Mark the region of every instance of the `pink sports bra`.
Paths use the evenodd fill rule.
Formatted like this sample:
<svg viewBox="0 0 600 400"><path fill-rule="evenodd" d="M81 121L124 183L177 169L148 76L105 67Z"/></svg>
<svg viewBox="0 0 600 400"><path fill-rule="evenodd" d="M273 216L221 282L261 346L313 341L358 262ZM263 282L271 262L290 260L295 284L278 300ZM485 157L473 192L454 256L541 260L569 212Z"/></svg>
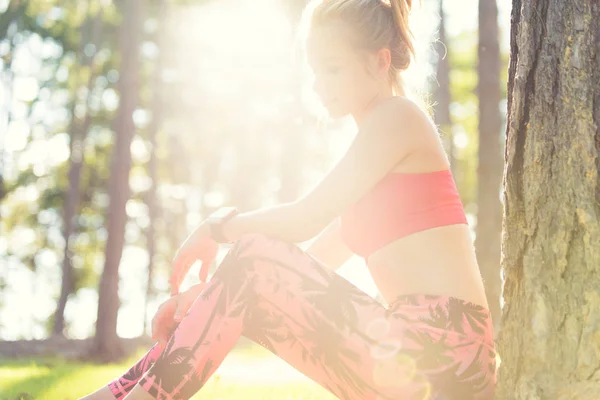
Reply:
<svg viewBox="0 0 600 400"><path fill-rule="evenodd" d="M463 206L450 170L442 170L433 172L413 174L389 173L364 196L340 216L342 238L348 247L367 261L370 255L385 245L395 240L413 233L435 227L457 224L467 224Z"/></svg>

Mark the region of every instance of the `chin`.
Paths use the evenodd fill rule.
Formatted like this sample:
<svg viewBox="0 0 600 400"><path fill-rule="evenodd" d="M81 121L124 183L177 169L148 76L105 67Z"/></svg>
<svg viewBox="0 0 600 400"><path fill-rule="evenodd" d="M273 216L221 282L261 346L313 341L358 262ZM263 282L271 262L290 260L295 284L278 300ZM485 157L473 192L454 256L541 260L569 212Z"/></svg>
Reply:
<svg viewBox="0 0 600 400"><path fill-rule="evenodd" d="M328 106L330 107L326 107L329 117L335 119L341 118L347 116L351 111L343 107L337 106Z"/></svg>

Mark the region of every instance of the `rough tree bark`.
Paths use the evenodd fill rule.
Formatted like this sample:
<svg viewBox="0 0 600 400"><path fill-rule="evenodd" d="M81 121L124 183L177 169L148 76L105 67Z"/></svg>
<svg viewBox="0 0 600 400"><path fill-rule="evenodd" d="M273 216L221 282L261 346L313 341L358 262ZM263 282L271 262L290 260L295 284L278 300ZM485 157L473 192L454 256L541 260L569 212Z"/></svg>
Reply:
<svg viewBox="0 0 600 400"><path fill-rule="evenodd" d="M139 47L141 27L141 14L142 4L141 0L130 0L122 3L123 17L119 30L119 39L121 60L119 84L120 101L115 123L115 134L114 153L109 181L108 235L105 251L105 264L100 283L96 331L92 357L106 361L118 359L124 354L116 331L118 310L120 304L118 292L119 268L124 242L125 227L127 219L125 205L130 196L129 175L132 162L130 148L135 128L132 117L133 112L138 103L139 80Z"/></svg>
<svg viewBox="0 0 600 400"><path fill-rule="evenodd" d="M509 113L507 134L504 215L504 231L502 239L502 266L505 270L504 307L498 348L502 361L499 372L498 399L580 400L600 399L600 223L600 3L596 0L513 0L509 81Z"/></svg>
<svg viewBox="0 0 600 400"><path fill-rule="evenodd" d="M477 89L479 102L479 134L477 183L477 218L475 247L478 261L485 286L486 294L496 333L499 329L501 310L500 306L501 290L500 258L502 219L502 208L500 197L503 169L503 163L501 145L501 118L499 106L501 98L500 77L500 61L498 11L496 0L479 0L478 85Z"/></svg>

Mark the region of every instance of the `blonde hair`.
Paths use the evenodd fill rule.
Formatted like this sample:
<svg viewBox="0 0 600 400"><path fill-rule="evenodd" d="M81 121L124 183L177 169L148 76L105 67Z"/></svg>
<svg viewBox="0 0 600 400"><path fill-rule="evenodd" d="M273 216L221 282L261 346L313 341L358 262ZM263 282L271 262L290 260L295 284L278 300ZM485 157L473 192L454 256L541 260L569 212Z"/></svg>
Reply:
<svg viewBox="0 0 600 400"><path fill-rule="evenodd" d="M415 51L413 42L414 38L408 23L409 15L412 5L412 0L312 0L304 10L301 23L301 32L305 41L310 27L336 20L346 23L351 30L355 47L371 51L376 51L382 48L389 48L391 55L391 59L388 80L395 95L404 95L405 91L401 73L408 68L411 62L411 54L414 58Z"/></svg>

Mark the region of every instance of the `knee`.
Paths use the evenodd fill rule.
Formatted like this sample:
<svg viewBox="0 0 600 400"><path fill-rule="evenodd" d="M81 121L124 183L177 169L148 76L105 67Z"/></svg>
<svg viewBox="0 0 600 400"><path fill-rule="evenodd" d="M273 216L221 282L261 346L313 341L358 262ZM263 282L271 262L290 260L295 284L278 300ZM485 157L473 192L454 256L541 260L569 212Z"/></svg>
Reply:
<svg viewBox="0 0 600 400"><path fill-rule="evenodd" d="M231 264L229 263L239 264L238 260L247 259L253 256L263 255L270 243L276 240L264 234L252 232L254 233L247 233L242 235L234 242L232 247L227 254L223 261L223 264Z"/></svg>
<svg viewBox="0 0 600 400"><path fill-rule="evenodd" d="M247 269L253 270L254 259L269 253L269 249L278 240L264 234L252 232L254 233L247 233L242 235L233 243L233 247L229 250L219 266L218 273L227 276L231 274L239 276L240 270Z"/></svg>
<svg viewBox="0 0 600 400"><path fill-rule="evenodd" d="M282 239L267 234L254 232L252 233L247 233L241 236L235 241L233 246L227 255L225 261L230 261L246 259L259 258L267 256L272 259L275 258L286 258L287 255L295 255L303 252L296 244L290 243Z"/></svg>

